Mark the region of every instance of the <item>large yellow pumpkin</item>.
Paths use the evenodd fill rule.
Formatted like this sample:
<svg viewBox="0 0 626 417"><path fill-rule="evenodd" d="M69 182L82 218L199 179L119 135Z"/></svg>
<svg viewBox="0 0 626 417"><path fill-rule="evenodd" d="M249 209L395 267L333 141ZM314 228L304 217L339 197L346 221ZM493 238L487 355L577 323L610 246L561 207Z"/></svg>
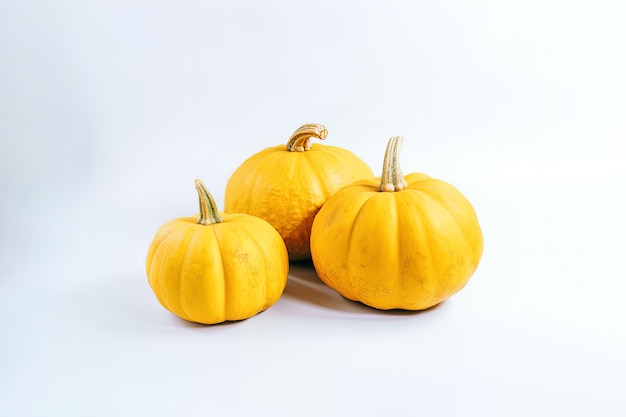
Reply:
<svg viewBox="0 0 626 417"><path fill-rule="evenodd" d="M282 296L288 277L288 255L282 238L270 224L259 218L245 214L228 214L219 212L212 197L201 180L195 180L200 202L200 213L198 217L184 217L169 221L158 230L149 248L146 263L148 281L158 300L167 310L188 321L209 324L246 319L272 306Z"/></svg>
<svg viewBox="0 0 626 417"><path fill-rule="evenodd" d="M311 144L311 138L326 139L327 131L324 126L316 124L305 124L295 131L286 145L274 146L260 151L243 162L232 175L227 184L225 192L225 211L245 213L261 217L273 225L283 238L287 247L290 260L310 260L310 233L314 217L324 202L340 188L362 178L369 178L375 176L368 165L351 152L343 148L318 144Z"/></svg>
<svg viewBox="0 0 626 417"><path fill-rule="evenodd" d="M388 144L381 178L361 180L341 189L326 202L317 215L312 227L311 244L312 259L317 273L321 280L347 298L380 309L422 310L438 304L463 288L477 268L483 251L483 237L475 211L466 198L452 185L420 173L402 174L398 160L401 137L392 137Z"/></svg>

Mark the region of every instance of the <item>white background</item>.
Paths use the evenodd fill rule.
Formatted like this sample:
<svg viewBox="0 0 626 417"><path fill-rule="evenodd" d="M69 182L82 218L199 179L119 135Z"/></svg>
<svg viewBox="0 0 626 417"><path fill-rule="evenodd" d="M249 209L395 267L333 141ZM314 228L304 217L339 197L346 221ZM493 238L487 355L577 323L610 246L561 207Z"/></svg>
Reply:
<svg viewBox="0 0 626 417"><path fill-rule="evenodd" d="M621 1L326 1L0 1L0 416L531 416L626 416L625 190L626 176L626 13ZM486 241L481 265L464 290L436 308L420 313L381 312L347 301L322 284L310 268L294 265L283 298L266 312L242 322L215 326L190 325L160 307L147 283L143 267L147 248L159 225L172 218L191 215L198 210L193 180L202 177L221 207L229 174L247 157L264 148L284 143L297 127L306 122L324 123L330 132L326 143L351 149L379 173L388 137L404 135L402 166L405 173L419 171L455 184L476 207Z"/></svg>

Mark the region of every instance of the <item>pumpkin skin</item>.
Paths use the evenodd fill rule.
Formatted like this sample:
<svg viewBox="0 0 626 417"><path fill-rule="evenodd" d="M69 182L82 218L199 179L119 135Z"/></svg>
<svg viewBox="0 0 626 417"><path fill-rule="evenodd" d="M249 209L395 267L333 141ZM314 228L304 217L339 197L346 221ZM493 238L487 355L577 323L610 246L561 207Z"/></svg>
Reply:
<svg viewBox="0 0 626 417"><path fill-rule="evenodd" d="M312 227L311 246L313 264L321 280L347 298L383 310L393 309L422 310L440 303L463 288L477 268L483 251L483 237L475 211L467 199L452 185L420 173L412 173L404 177L398 165L398 152L401 136L389 139L382 178L361 180L341 189L327 201L317 215Z"/></svg>
<svg viewBox="0 0 626 417"><path fill-rule="evenodd" d="M200 217L185 217L174 219L164 224L157 232L149 248L146 263L146 269L149 283L160 304L166 309L185 320L205 324L210 324L247 319L273 305L281 296L286 285L289 267L286 247L281 237L271 225L262 219L244 214L219 213L211 196L201 180L195 180L200 199Z"/></svg>
<svg viewBox="0 0 626 417"><path fill-rule="evenodd" d="M287 144L264 149L244 161L234 172L227 183L225 194L225 212L237 212L250 214L264 219L274 226L286 243L290 260L295 261L310 260L310 234L314 217L326 200L340 188L357 180L374 176L369 166L350 151L339 147L310 143L310 138L325 139L328 133L323 125L307 124L296 130Z"/></svg>

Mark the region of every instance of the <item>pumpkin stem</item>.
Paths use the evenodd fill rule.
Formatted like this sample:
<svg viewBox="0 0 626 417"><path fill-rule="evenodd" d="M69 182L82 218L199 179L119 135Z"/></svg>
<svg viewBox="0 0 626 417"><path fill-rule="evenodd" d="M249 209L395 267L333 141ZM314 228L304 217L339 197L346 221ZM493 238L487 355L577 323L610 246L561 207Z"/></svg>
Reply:
<svg viewBox="0 0 626 417"><path fill-rule="evenodd" d="M288 151L295 151L299 152L308 151L311 147L310 138L314 138L322 140L326 139L328 133L326 129L323 125L315 124L304 124L294 132L286 146Z"/></svg>
<svg viewBox="0 0 626 417"><path fill-rule="evenodd" d="M218 210L215 202L212 196L201 179L195 179L195 185L198 192L200 209L200 213L197 222L198 224L209 225L222 222L223 219Z"/></svg>
<svg viewBox="0 0 626 417"><path fill-rule="evenodd" d="M402 136L394 136L389 139L385 154L379 190L385 192L389 192L400 191L406 189L408 185L402 173L399 162L399 150L403 139Z"/></svg>

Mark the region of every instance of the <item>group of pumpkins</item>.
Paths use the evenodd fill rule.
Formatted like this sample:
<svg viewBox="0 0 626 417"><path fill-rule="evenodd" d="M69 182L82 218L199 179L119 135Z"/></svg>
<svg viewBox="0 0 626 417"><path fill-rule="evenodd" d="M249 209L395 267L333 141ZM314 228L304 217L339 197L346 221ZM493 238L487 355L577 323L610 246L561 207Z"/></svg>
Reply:
<svg viewBox="0 0 626 417"><path fill-rule="evenodd" d="M420 173L402 174L399 163L400 136L392 137L387 144L381 177L376 179L370 167L349 150L310 142L312 138L325 139L328 131L321 124L305 124L295 131L286 145L270 147L248 158L231 176L225 190L225 210L221 213L202 180L195 180L201 210L197 217L178 218L165 223L157 232L149 248L146 264L148 281L161 305L179 317L192 322L210 324L247 319L272 306L282 295L288 279L290 261L311 261L320 280L347 298L378 309L424 310L441 302L463 288L478 266L483 250L483 237L474 209L465 197L452 185Z"/></svg>

